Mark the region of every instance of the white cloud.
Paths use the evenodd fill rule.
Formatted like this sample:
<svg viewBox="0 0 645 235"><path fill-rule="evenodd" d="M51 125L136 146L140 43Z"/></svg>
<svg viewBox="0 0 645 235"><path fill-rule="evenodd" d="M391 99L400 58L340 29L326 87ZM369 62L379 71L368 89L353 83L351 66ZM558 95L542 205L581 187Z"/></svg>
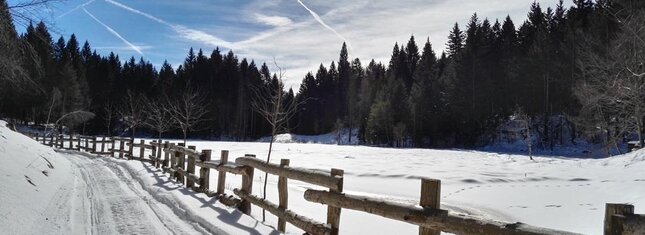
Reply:
<svg viewBox="0 0 645 235"><path fill-rule="evenodd" d="M472 14L477 12L481 20L488 18L493 21L498 18L502 21L507 15L511 16L517 27L524 21L533 0L491 0L487 1L469 0L451 1L447 0L385 1L349 1L332 0L311 2L311 6L307 6L298 1L295 7L304 7L313 18L297 21L287 29L275 29L258 33L253 40L246 40L243 46L259 53L244 55L259 61L272 61L273 55L282 67L286 69L287 85L291 84L296 91L301 80L307 72L317 70L321 62L328 66L330 62L338 60L341 43L338 32L343 32L343 41L351 41L354 49L349 52L352 58L360 58L364 66L372 59L387 63L394 43L405 44L413 34L419 46L429 37L435 51L439 53L444 50L449 31L457 21L464 31L466 23ZM260 9L253 3L252 11L284 15L294 12L293 6L285 7L290 2L281 2L281 4L268 4ZM544 8L555 6L559 0L537 0ZM312 22L334 27L312 27ZM312 11L313 7L324 10L319 14Z"/></svg>
<svg viewBox="0 0 645 235"><path fill-rule="evenodd" d="M107 25L97 18L92 14L84 7L82 7L83 11L98 23L104 27L112 34L118 38L126 44L133 50L137 52L139 54L143 56L144 55L141 49L130 42L122 36L116 31L114 29Z"/></svg>
<svg viewBox="0 0 645 235"><path fill-rule="evenodd" d="M277 0L273 1L255 0L245 5L237 12L230 13L262 26L273 26L267 30L258 31L256 27L248 27L234 28L247 37L239 40L226 40L211 33L212 27L238 27L215 21L210 23L214 26L207 28L197 28L166 21L155 16L112 0L104 0L113 5L144 17L171 28L180 39L198 43L195 47L216 47L233 49L240 58L244 57L255 60L259 64L265 61L270 65L275 57L278 64L286 70L286 84L297 90L300 82L307 72L317 70L321 62L328 66L331 61L338 60L339 52L342 42L351 42L350 58L360 58L365 66L372 58L387 64L394 43L404 44L413 34L421 48L428 36L436 52L444 51L449 31L456 21L465 30L466 21L476 11L481 19L488 18L494 21L497 17L501 20L510 14L517 27L526 19L526 15L533 0L491 0L487 1L475 0L418 0L396 1L362 0L347 1L337 0L303 2L299 0ZM544 7L554 7L559 0L536 0ZM211 2L206 3L198 2L207 6L214 6ZM196 11L192 6L188 12Z"/></svg>
<svg viewBox="0 0 645 235"><path fill-rule="evenodd" d="M287 26L293 24L293 22L290 18L282 16L270 16L258 13L254 14L255 19L257 22L271 26L278 27L282 27Z"/></svg>
<svg viewBox="0 0 645 235"><path fill-rule="evenodd" d="M333 28L323 21L321 17L315 12L305 5L301 0L297 0L299 4L309 12L317 22L318 22L323 26L334 33L337 36L346 43L350 50L353 50L349 42L346 38Z"/></svg>
<svg viewBox="0 0 645 235"><path fill-rule="evenodd" d="M57 17L57 18L61 18L73 12L90 4L94 2L96 0L91 0L77 6L70 10L66 12L65 12Z"/></svg>
<svg viewBox="0 0 645 235"><path fill-rule="evenodd" d="M139 10L133 8L121 3L111 0L104 0L113 5L142 16L169 27L172 29L183 38L188 40L195 41L208 45L214 46L218 46L230 49L234 49L231 43L218 37L208 33L201 30L194 29L183 25L170 23L164 20Z"/></svg>

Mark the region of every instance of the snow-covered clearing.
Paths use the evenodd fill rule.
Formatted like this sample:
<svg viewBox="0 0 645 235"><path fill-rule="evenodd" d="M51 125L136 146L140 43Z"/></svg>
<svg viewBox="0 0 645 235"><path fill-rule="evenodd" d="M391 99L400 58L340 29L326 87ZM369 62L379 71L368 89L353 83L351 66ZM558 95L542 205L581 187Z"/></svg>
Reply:
<svg viewBox="0 0 645 235"><path fill-rule="evenodd" d="M291 159L290 166L327 170L335 168L345 169L344 191L350 193L377 196L417 205L420 193L420 177L442 179L442 207L453 211L464 212L483 217L512 222L520 221L531 225L587 234L602 234L605 202L628 203L635 205L637 213L645 214L645 150L607 159L585 159L550 157L537 157L532 162L527 156L463 150L402 149L314 144L279 143L274 145L271 162L278 164L281 158ZM418 227L357 211L343 210L341 214L340 234L418 234ZM198 149L210 149L214 150L213 159L218 159L218 150L230 150L229 160L248 154L256 154L258 158L266 158L268 143L189 141L188 145L196 145ZM289 180L289 209L324 223L326 216L326 206L305 201L302 193L313 185ZM278 203L277 177L269 175L268 199ZM263 172L256 171L253 193L261 196ZM227 178L227 190L239 187L242 179L229 174ZM266 223L275 227L277 219L269 214ZM298 229L288 224L287 233L302 234ZM261 209L254 206L252 214L261 220ZM211 188L216 188L216 180L211 179ZM211 173L212 179L217 176Z"/></svg>
<svg viewBox="0 0 645 235"><path fill-rule="evenodd" d="M540 157L531 162L527 156L463 150L402 149L314 144L279 143L274 146L273 162L278 163L281 158L289 158L291 166L327 170L335 168L345 169L344 192L375 196L412 204L418 204L421 177L442 179L442 208L487 218L512 222L520 221L531 225L588 234L602 234L605 203L612 202L634 204L637 213L645 214L645 150L607 159ZM272 228L231 208L227 208L212 198L195 193L169 181L168 177L147 163L128 161L71 152L56 152L4 127L3 122L0 126L0 201L0 230L8 234L59 233L189 233L278 234ZM418 234L416 226L356 211L342 210L340 229L341 234ZM231 142L189 141L188 145L196 145L198 150L209 149L214 150L213 159L218 159L218 150L230 150L230 161L245 154L254 154L264 159L269 144L256 142ZM326 221L326 206L305 201L302 193L307 189L316 187L305 183L289 180L289 209L322 222ZM269 176L268 199L278 203L277 177ZM263 172L256 170L253 191L254 195L261 195ZM226 188L229 192L241 185L241 178L228 174ZM211 171L211 189L217 188L217 172ZM288 224L287 234L303 234L300 230ZM266 224L274 226L278 219L268 213ZM252 216L261 220L261 208L253 207Z"/></svg>
<svg viewBox="0 0 645 235"><path fill-rule="evenodd" d="M225 207L204 195L197 195L171 182L141 162L121 160L71 152L57 152L5 127L5 123L0 120L0 202L0 230L4 234L270 234L276 231L233 209Z"/></svg>

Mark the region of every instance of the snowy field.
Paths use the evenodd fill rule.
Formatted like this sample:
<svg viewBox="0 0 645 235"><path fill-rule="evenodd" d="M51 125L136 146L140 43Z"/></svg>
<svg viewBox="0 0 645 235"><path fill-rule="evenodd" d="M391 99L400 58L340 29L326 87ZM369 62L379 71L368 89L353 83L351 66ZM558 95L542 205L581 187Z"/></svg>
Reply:
<svg viewBox="0 0 645 235"><path fill-rule="evenodd" d="M453 211L464 212L483 217L511 222L520 221L531 225L587 234L602 234L605 202L627 203L635 205L637 213L645 213L645 152L641 151L607 159L584 159L553 157L536 157L534 162L526 156L474 151L451 150L403 149L313 144L279 143L274 146L271 162L278 164L281 158L289 158L291 166L328 170L332 168L345 169L344 191L348 193L381 196L413 204L418 204L420 192L420 177L428 177L442 180L442 207ZM417 234L419 229L415 226L356 211L342 210L340 234ZM230 159L253 153L260 158L266 158L268 143L190 141L187 145L196 145L198 149L212 149L214 153L213 159L217 159L219 150L230 150ZM326 207L303 200L303 192L312 185L291 180L289 184L289 208L297 212L324 222L326 214ZM268 199L277 203L277 177L269 176ZM256 171L253 193L260 196L263 173ZM227 189L238 188L242 179L229 175L227 179ZM302 233L291 225L287 225L288 232L295 234ZM261 209L255 207L252 214L257 218L261 218ZM277 218L269 216L267 224L275 226ZM211 179L211 188L215 188L216 180Z"/></svg>
<svg viewBox="0 0 645 235"><path fill-rule="evenodd" d="M585 159L550 157L537 157L535 161L529 160L527 156L475 151L450 150L402 149L315 144L277 143L271 162L278 163L282 157L291 159L291 166L327 170L335 168L345 169L344 192L376 196L416 205L419 199L420 177L442 179L442 208L487 218L512 222L519 221L533 225L587 234L602 234L604 204L610 202L635 204L636 213L645 213L645 150L609 159ZM0 232L11 234L128 233L167 234L171 233L264 234L275 234L276 218L269 214L265 225L202 194L196 194L172 182L159 171L142 162L120 160L70 152L56 152L4 127L4 123L0 123L0 181ZM343 210L341 215L340 234L418 234L418 227L356 211ZM198 150L209 149L214 150L213 159L217 159L221 150L229 150L231 161L245 154L254 154L264 159L268 147L268 143L252 142L228 142L190 141L188 145L196 145ZM326 206L305 201L302 193L313 185L289 180L289 208L295 212L325 222ZM268 199L277 203L277 177L269 177ZM261 195L263 172L255 171L253 194ZM241 178L228 174L226 190L240 187ZM300 230L288 224L287 234L303 234ZM211 171L211 188L216 188L217 172ZM252 216L261 220L261 209L254 206Z"/></svg>

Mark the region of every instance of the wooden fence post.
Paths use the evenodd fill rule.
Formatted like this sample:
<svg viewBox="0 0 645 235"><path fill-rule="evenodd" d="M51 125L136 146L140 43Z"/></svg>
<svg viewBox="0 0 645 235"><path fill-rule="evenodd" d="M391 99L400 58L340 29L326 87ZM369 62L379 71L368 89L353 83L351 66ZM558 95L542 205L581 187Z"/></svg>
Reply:
<svg viewBox="0 0 645 235"><path fill-rule="evenodd" d="M48 146L52 147L52 142L53 144L54 139L53 135L48 136L50 137L49 140L50 138L48 145Z"/></svg>
<svg viewBox="0 0 645 235"><path fill-rule="evenodd" d="M175 153L175 157L173 167L175 171L174 177L177 183L178 182L184 183L183 178L178 171L179 168L183 169L183 160L182 162L183 155L184 154L179 151L176 151ZM185 147L185 144L183 143L178 143L177 145L180 147Z"/></svg>
<svg viewBox="0 0 645 235"><path fill-rule="evenodd" d="M62 149L64 146L64 137L61 133L58 138L58 148Z"/></svg>
<svg viewBox="0 0 645 235"><path fill-rule="evenodd" d="M222 195L223 195L225 191L226 173L227 172L221 171L218 172L218 177L217 194ZM220 160L220 166L225 164L228 162L228 158L229 152L228 150L223 150L221 151Z"/></svg>
<svg viewBox="0 0 645 235"><path fill-rule="evenodd" d="M604 235L623 235L623 216L632 215L634 214L634 206L626 204L619 204L607 203L605 211L604 228Z"/></svg>
<svg viewBox="0 0 645 235"><path fill-rule="evenodd" d="M432 179L427 179L423 178L421 181L421 188L420 205L424 208L440 209L441 180ZM420 226L419 229L419 235L438 235L442 232L434 229L433 229Z"/></svg>
<svg viewBox="0 0 645 235"><path fill-rule="evenodd" d="M105 153L105 136L101 136L101 153ZM96 143L95 141L94 143Z"/></svg>
<svg viewBox="0 0 645 235"><path fill-rule="evenodd" d="M111 150L110 148L111 154L114 158L115 157L114 154L115 156L115 151L114 151L116 147L116 141L114 137L110 137L111 139Z"/></svg>
<svg viewBox="0 0 645 235"><path fill-rule="evenodd" d="M253 182L254 168L250 167L251 166L246 166L245 173L242 177L242 183L241 190L250 195L252 194ZM250 201L243 199L241 203L240 204L240 210L245 214L250 215L251 213L251 205ZM245 157L251 157L255 158L255 155L246 154Z"/></svg>
<svg viewBox="0 0 645 235"><path fill-rule="evenodd" d="M159 158L157 156L157 150L159 147L159 145L152 145L152 147L151 152L152 150L151 157L153 165L154 166L158 168L159 166ZM160 144L159 142L158 144Z"/></svg>
<svg viewBox="0 0 645 235"><path fill-rule="evenodd" d="M97 137L95 136L93 137L92 146L92 153L96 153L97 151ZM88 146L89 148L89 145Z"/></svg>
<svg viewBox="0 0 645 235"><path fill-rule="evenodd" d="M186 170L184 176L184 178L186 182L186 187L190 189L192 189L194 187L194 183L193 179L188 175L196 173L195 172L195 158L196 157L192 156L185 155L187 159ZM192 150L196 150L196 146L188 146L188 148Z"/></svg>
<svg viewBox="0 0 645 235"><path fill-rule="evenodd" d="M77 145L75 149L78 151L79 149L80 151L81 145L81 137L82 136L78 135L76 141L77 139Z"/></svg>
<svg viewBox="0 0 645 235"><path fill-rule="evenodd" d="M209 182L210 168L206 167L201 167L200 170L200 183L199 181L200 186L199 188L201 192L207 193L209 189ZM203 162L212 160L211 159L212 150L202 150L202 154L199 159ZM219 189L219 184L218 187Z"/></svg>
<svg viewBox="0 0 645 235"><path fill-rule="evenodd" d="M133 152L134 146L134 137L133 137L129 139L130 147L128 151L129 152L128 156L129 154L129 160L135 159L134 158Z"/></svg>
<svg viewBox="0 0 645 235"><path fill-rule="evenodd" d="M164 159L162 163L162 169L165 167L169 167L170 161L170 153L169 149L171 145L169 142L170 141L165 141L164 146ZM165 170L164 171L165 173Z"/></svg>
<svg viewBox="0 0 645 235"><path fill-rule="evenodd" d="M338 207L328 206L327 223L331 225L331 229L332 229L331 235L338 235L339 233L339 224L340 220L341 208ZM341 169L337 169L333 168L331 170L331 175L335 177L338 176L342 178L345 172ZM339 184L336 188L330 188L329 191L335 193L342 193L343 187L343 180L341 180Z"/></svg>
<svg viewBox="0 0 645 235"><path fill-rule="evenodd" d="M123 158L123 154L125 142L124 143L123 139L120 139L119 142L120 142L119 151L120 149L119 154L119 158Z"/></svg>
<svg viewBox="0 0 645 235"><path fill-rule="evenodd" d="M145 146L145 142L142 138L142 140L140 140L139 159L141 161L145 159L144 155L145 153L145 149L144 144Z"/></svg>
<svg viewBox="0 0 645 235"><path fill-rule="evenodd" d="M278 180L279 205L279 208L284 210L288 209L288 189L287 178L283 176L280 176ZM278 221L278 231L285 233L286 229L286 222L283 218L279 218ZM285 168L289 166L290 160L288 159L281 159L280 163L280 167L281 167Z"/></svg>

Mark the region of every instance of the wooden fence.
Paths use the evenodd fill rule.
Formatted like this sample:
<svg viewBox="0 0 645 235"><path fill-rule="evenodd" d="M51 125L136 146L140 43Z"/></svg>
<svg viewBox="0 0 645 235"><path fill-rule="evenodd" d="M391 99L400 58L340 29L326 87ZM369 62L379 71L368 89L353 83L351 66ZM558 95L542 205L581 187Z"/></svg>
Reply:
<svg viewBox="0 0 645 235"><path fill-rule="evenodd" d="M343 193L344 171L339 169L332 169L328 171L291 167L289 159L281 159L280 164L268 163L249 154L236 158L234 162L229 161L229 151L221 150L219 160L212 160L212 150L197 151L195 146L185 146L180 143L159 142L153 141L147 144L142 139L136 144L131 138L115 137L61 136L35 137L37 141L52 147L73 150L81 150L102 155L145 161L169 174L172 179L185 185L185 187L217 198L222 204L237 208L246 215L251 215L251 204L262 208L278 217L277 229L284 233L287 222L311 234L335 235L339 233L341 209L356 210L419 226L419 235L440 234L441 231L457 234L516 234L527 235L550 234L576 234L569 232L536 227L521 223L509 223L472 217L443 210L440 206L441 180L421 178L421 193L418 205L403 204L372 197ZM604 235L634 234L645 234L645 215L634 214L634 206L625 204L607 204L604 225ZM310 202L328 205L326 222L317 221L289 210L288 201L288 180L295 180L327 188L327 190L307 189L304 194L304 199ZM255 169L278 176L278 203L263 199L253 194L253 180ZM234 195L226 195L225 188L227 174L242 175L242 182L240 186L232 190ZM217 188L213 190L209 189L211 169L218 172ZM151 150L151 155L145 156L146 149ZM138 148L138 155L135 154L134 148ZM197 174L196 167L200 168ZM110 148L105 147L110 143Z"/></svg>

